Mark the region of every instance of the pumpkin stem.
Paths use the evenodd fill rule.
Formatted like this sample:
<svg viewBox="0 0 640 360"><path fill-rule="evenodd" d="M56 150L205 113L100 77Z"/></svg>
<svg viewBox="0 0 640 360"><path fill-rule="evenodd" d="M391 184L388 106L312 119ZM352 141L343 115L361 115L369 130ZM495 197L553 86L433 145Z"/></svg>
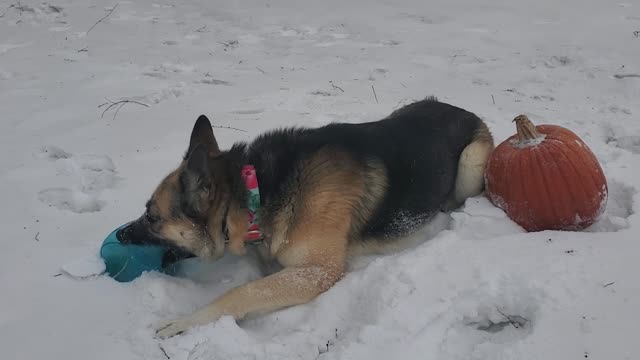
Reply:
<svg viewBox="0 0 640 360"><path fill-rule="evenodd" d="M526 115L520 115L514 118L513 122L515 122L517 127L517 134L520 141L532 140L540 138L541 134L537 130L535 126L529 119Z"/></svg>

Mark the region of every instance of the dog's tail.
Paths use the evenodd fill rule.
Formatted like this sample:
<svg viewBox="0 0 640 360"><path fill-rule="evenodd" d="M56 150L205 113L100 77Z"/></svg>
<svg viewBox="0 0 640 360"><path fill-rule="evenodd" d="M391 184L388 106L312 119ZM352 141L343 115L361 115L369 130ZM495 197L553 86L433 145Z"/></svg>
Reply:
<svg viewBox="0 0 640 360"><path fill-rule="evenodd" d="M474 132L471 142L463 150L458 161L458 168L454 192L451 200L455 203L456 207L464 202L466 198L478 195L484 190L484 172L490 155L494 148L494 144L493 137L488 127L484 121L479 120L478 126Z"/></svg>

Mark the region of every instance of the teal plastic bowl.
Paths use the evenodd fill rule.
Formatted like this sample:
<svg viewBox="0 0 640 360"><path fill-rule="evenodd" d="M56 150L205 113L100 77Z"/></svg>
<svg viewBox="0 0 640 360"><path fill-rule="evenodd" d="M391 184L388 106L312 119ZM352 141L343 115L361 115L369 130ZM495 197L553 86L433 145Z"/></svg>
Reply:
<svg viewBox="0 0 640 360"><path fill-rule="evenodd" d="M106 273L115 280L121 282L129 282L140 276L144 272L153 271L166 272L163 268L163 260L168 250L166 247L151 245L145 245L123 244L117 239L116 232L121 228L128 224L125 224L116 229L107 236L102 245L100 251L100 255L104 261L106 266Z"/></svg>

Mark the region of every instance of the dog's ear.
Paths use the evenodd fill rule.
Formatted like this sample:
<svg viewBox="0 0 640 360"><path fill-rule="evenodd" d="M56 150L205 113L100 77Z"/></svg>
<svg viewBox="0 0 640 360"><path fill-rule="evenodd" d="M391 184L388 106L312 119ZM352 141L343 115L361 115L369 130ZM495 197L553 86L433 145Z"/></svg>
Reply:
<svg viewBox="0 0 640 360"><path fill-rule="evenodd" d="M211 158L208 154L207 148L203 144L198 144L190 153L186 160L186 164L180 176L180 180L184 191L184 195L182 199L183 210L185 210L189 216L198 216L204 214L208 209L209 205L208 201L212 183L211 163L210 162Z"/></svg>
<svg viewBox="0 0 640 360"><path fill-rule="evenodd" d="M220 152L217 142L214 135L210 121L205 115L200 115L195 123L191 134L189 148L185 157L190 157L190 155L199 144L203 145L207 151L208 156L213 157L217 156Z"/></svg>

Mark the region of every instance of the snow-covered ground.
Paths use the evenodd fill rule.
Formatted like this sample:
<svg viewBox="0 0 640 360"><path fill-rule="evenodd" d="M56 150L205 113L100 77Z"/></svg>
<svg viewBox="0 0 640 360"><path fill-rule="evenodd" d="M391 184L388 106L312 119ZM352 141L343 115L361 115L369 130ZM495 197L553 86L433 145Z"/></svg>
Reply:
<svg viewBox="0 0 640 360"><path fill-rule="evenodd" d="M640 3L602 0L318 1L120 1L110 15L93 27L117 2L7 0L0 3L0 216L4 236L0 253L0 359L194 359L640 359L637 347L640 297L640 220L638 216L640 175ZM523 112L537 123L554 123L570 128L585 140L600 160L610 183L609 205L602 220L586 232L525 233L481 196L469 200L464 208L438 218L422 237L432 239L398 254L359 260L343 281L311 303L237 323L228 318L163 342L153 337L152 324L187 313L231 287L258 276L255 265L244 259L228 257L213 265L186 261L182 278L150 273L126 285L102 276L79 280L59 274L64 263L96 255L101 241L115 227L139 215L157 180L179 162L195 117L206 113L217 126L241 129L215 129L223 148L275 126L298 125L318 126L332 121L359 122L378 119L405 103L431 94L486 118L498 142L515 132L510 119ZM106 110L110 102L138 101Z"/></svg>

